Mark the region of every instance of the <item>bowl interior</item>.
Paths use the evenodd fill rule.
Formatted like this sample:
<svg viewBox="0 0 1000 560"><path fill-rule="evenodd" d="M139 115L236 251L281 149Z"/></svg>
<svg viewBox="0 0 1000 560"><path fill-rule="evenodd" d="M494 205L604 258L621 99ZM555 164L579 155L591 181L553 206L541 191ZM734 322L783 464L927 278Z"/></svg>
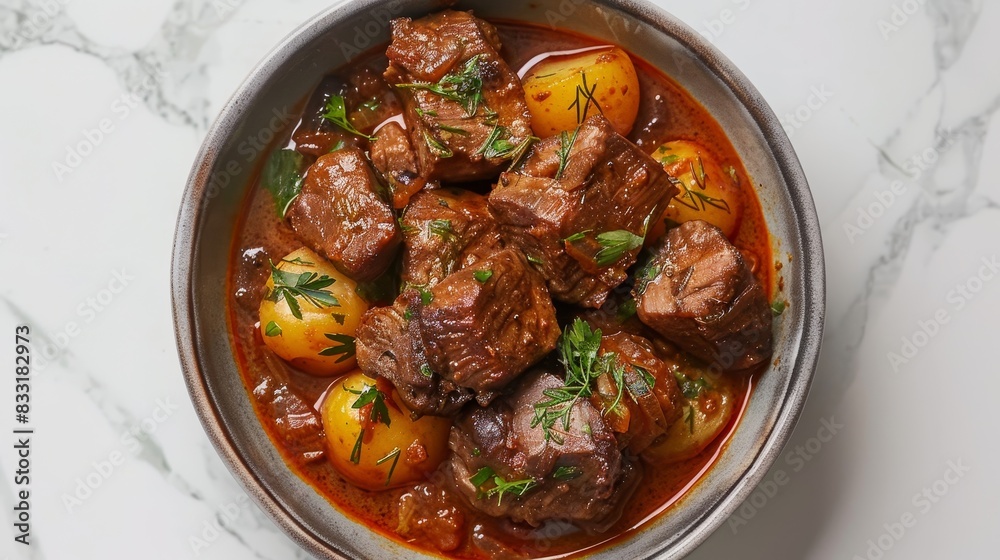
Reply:
<svg viewBox="0 0 1000 560"><path fill-rule="evenodd" d="M362 0L334 6L289 36L260 64L227 105L207 136L191 175L178 222L173 271L174 306L178 344L190 392L206 430L224 460L249 493L286 532L317 557L383 557L395 553L418 554L344 517L329 502L289 470L257 419L234 360L227 326L225 280L235 225L253 172L268 152L254 146L269 143L323 75L389 39L390 18L422 15L446 6L441 0ZM714 467L670 512L648 523L639 536L596 554L596 558L679 558L697 546L730 514L759 482L789 436L804 400L819 352L825 302L823 259L815 210L801 168L776 117L745 78L698 35L672 17L647 4L623 0L602 1L566 0L558 4L528 0L461 0L456 8L473 10L482 17L526 21L571 30L618 44L668 74L714 115L740 155L755 185L772 238L775 257L792 254L791 263L783 258L784 293L791 305L776 322L775 355L781 359L760 379L738 429Z"/></svg>

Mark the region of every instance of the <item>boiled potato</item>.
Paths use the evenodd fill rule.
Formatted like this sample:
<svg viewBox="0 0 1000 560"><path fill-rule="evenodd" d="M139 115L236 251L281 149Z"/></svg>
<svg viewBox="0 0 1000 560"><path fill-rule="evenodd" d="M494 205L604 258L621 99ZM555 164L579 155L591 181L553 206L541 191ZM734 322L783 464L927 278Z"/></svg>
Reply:
<svg viewBox="0 0 1000 560"><path fill-rule="evenodd" d="M652 154L653 158L663 164L665 170L680 182L680 191L671 202L661 218L653 223L646 243L656 242L671 225L700 219L719 227L728 238L735 239L743 214L743 199L735 169L731 167L724 168L716 157L698 143L685 140L666 142Z"/></svg>
<svg viewBox="0 0 1000 560"><path fill-rule="evenodd" d="M735 391L728 380L720 378L711 383L706 376L695 370L675 371L684 396L683 416L669 428L664 440L643 451L643 456L656 462L669 463L681 461L695 457L717 438L729 423L735 410Z"/></svg>
<svg viewBox="0 0 1000 560"><path fill-rule="evenodd" d="M329 459L338 471L351 482L364 489L379 490L405 485L422 479L436 468L447 457L450 420L442 417L425 416L415 421L390 384L384 387L358 370L331 384L320 410L328 445Z"/></svg>
<svg viewBox="0 0 1000 560"><path fill-rule="evenodd" d="M368 308L367 304L356 292L357 283L341 273L330 263L309 249L300 248L273 265L276 269L266 282L267 291L259 309L261 335L267 347L294 366L312 375L327 376L342 374L355 368L354 335L361 317ZM277 277L280 281L277 290L274 284Z"/></svg>
<svg viewBox="0 0 1000 560"><path fill-rule="evenodd" d="M589 51L573 55L555 56L544 59L530 69L522 81L532 121L532 129L537 136L544 138L574 129L585 117L601 111L619 134L626 135L631 131L637 116L640 102L640 90L636 72L628 53L617 47Z"/></svg>

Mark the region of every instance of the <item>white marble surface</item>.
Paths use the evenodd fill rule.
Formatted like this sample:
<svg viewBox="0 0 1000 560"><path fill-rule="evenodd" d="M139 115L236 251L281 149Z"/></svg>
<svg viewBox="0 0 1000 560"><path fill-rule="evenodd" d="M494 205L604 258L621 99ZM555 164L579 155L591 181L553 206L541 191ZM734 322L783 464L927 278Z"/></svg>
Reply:
<svg viewBox="0 0 1000 560"><path fill-rule="evenodd" d="M981 263L1000 256L1000 76L1000 2L976 0L706 0L658 0L660 4L706 35L749 76L787 125L812 187L824 232L828 274L828 334L814 388L791 444L749 503L690 557L698 559L997 558L1000 449L994 427L1000 377L993 348L1000 332L1000 279ZM295 0L278 4L261 0L0 0L0 263L0 363L4 364L0 388L0 557L49 559L148 558L306 558L244 495L210 447L186 397L173 341L168 282L174 220L188 170L206 128L246 73L284 35L328 3L322 0ZM50 360L35 367L32 394L31 544L13 543L15 457L12 447L13 328L22 322L32 325L36 359L49 347Z"/></svg>

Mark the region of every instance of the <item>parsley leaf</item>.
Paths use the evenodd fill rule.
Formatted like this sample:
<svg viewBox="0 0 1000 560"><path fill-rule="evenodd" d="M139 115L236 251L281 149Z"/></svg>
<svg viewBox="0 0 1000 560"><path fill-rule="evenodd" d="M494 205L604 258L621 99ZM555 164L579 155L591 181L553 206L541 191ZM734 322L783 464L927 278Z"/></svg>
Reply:
<svg viewBox="0 0 1000 560"><path fill-rule="evenodd" d="M339 95L331 95L326 105L325 112L322 117L330 121L344 130L350 133L367 139L374 142L374 137L364 134L355 128L348 118L345 104L344 97Z"/></svg>
<svg viewBox="0 0 1000 560"><path fill-rule="evenodd" d="M280 326L274 321L270 321L265 328L265 336L272 337L279 336L282 334L282 330Z"/></svg>
<svg viewBox="0 0 1000 560"><path fill-rule="evenodd" d="M482 55L476 55L467 60L461 69L444 77L436 84L424 82L397 84L395 87L429 91L434 94L462 105L470 117L476 115L479 106L483 100L482 90L483 84L479 60Z"/></svg>
<svg viewBox="0 0 1000 560"><path fill-rule="evenodd" d="M298 300L300 298L318 308L339 306L339 300L326 288L335 283L336 280L326 275L320 275L314 272L303 272L298 274L281 270L271 262L272 279L274 287L265 299L276 303L285 300L293 316L299 320L303 318Z"/></svg>
<svg viewBox="0 0 1000 560"><path fill-rule="evenodd" d="M295 150L281 149L273 152L269 157L262 171L262 183L265 189L269 191L274 199L278 215L284 218L293 201L297 198L301 191L303 179L302 170L305 165L304 156Z"/></svg>
<svg viewBox="0 0 1000 560"><path fill-rule="evenodd" d="M478 270L473 273L475 279L481 283L486 283L493 275L493 271L489 269L485 269L483 270Z"/></svg>
<svg viewBox="0 0 1000 560"><path fill-rule="evenodd" d="M332 356L341 355L334 363L341 363L355 356L356 350L355 338L349 335L337 333L336 334L324 333L325 337L333 341L338 343L338 345L326 348L318 353L322 356Z"/></svg>
<svg viewBox="0 0 1000 560"><path fill-rule="evenodd" d="M610 265L618 261L627 253L642 246L644 242L644 237L636 235L626 230L615 230L596 235L596 240L603 247L595 255L595 261L597 265L602 267Z"/></svg>

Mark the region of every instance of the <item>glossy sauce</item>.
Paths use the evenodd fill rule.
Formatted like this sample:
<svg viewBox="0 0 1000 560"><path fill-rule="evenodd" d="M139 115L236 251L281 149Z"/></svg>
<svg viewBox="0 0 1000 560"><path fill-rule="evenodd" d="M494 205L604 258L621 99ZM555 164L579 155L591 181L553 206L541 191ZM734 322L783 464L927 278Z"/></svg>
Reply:
<svg viewBox="0 0 1000 560"><path fill-rule="evenodd" d="M332 379L313 377L293 370L265 348L259 334L257 311L269 273L268 259L276 260L303 245L286 224L277 218L270 194L257 185L249 191L233 241L228 284L231 337L245 384L263 424L291 468L344 513L390 539L402 540L396 533L398 500L407 488L374 493L361 490L344 481L322 455L322 431L314 408ZM473 545L474 539L488 550L493 543L508 552L535 557L570 557L634 534L646 521L668 510L690 490L718 458L743 414L753 382L753 375L734 376L737 411L721 436L697 457L665 467L643 464L643 478L639 489L628 503L620 521L604 535L586 535L552 523L531 531L488 517L466 508L466 528L470 532L464 546L446 556L460 558L488 558L491 554ZM773 272L769 238L759 205L744 167L716 121L680 87L650 65L633 57L642 90L641 110L630 138L649 153L666 140L688 139L699 142L717 156L721 164L736 168L744 196L744 215L735 243L749 257L769 295L773 292ZM504 45L504 57L515 70L541 53L591 47L602 44L588 38L521 24L496 22ZM374 68L385 68L384 47L360 64ZM290 129L275 145L282 147L291 135ZM434 552L414 543L423 552Z"/></svg>

